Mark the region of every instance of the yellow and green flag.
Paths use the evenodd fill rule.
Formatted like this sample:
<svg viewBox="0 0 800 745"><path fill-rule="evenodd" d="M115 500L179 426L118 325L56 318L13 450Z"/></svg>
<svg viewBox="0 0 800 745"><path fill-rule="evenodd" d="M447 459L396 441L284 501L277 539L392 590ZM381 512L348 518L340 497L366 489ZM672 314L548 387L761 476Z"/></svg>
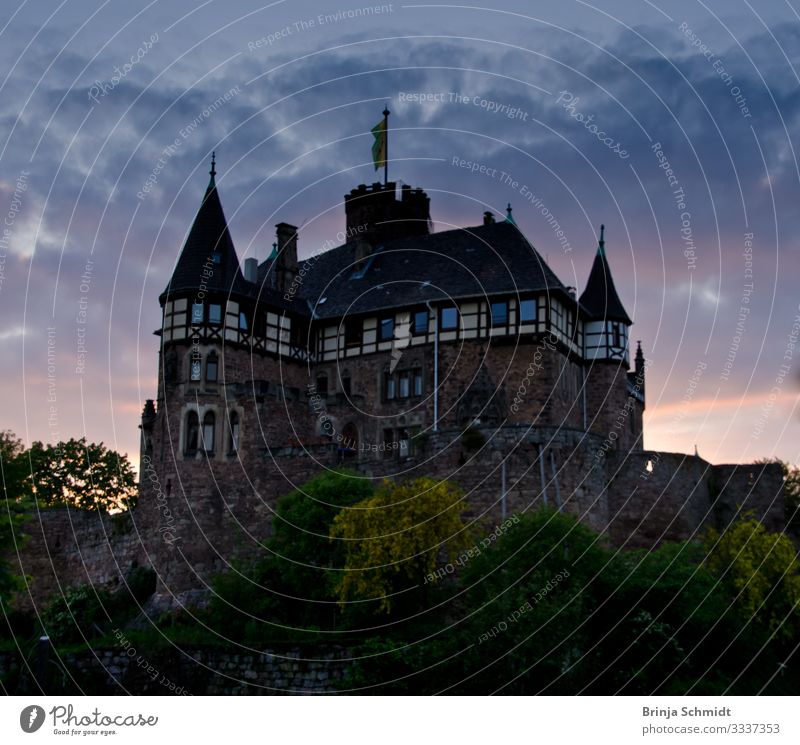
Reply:
<svg viewBox="0 0 800 745"><path fill-rule="evenodd" d="M375 139L372 148L372 153L375 169L378 170L385 166L387 154L387 123L384 117L371 131Z"/></svg>

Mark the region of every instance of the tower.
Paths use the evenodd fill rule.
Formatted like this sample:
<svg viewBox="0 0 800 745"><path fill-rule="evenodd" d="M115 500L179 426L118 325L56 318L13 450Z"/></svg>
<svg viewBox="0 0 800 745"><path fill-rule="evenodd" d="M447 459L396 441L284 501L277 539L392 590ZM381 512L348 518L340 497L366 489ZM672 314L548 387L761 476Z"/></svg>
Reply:
<svg viewBox="0 0 800 745"><path fill-rule="evenodd" d="M604 225L601 225L598 246L586 286L579 301L585 314L584 329L584 357L586 368L586 399L590 429L608 439L617 449L641 448L643 392L631 382L629 354L629 330L632 323L616 291L605 249ZM641 364L643 376L644 361L642 356Z"/></svg>

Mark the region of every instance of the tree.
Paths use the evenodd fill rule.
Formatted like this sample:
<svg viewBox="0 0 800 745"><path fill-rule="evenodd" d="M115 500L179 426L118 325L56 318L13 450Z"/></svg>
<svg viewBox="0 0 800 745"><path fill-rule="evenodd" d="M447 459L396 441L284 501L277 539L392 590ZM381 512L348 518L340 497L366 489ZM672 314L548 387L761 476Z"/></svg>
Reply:
<svg viewBox="0 0 800 745"><path fill-rule="evenodd" d="M473 541L462 517L466 507L461 490L451 483L427 478L397 484L385 481L373 496L341 511L332 522L331 539L343 541L345 548L345 569L337 583L337 595L342 606L353 600L379 600L379 611L391 612L397 593L420 588L425 582L425 577L436 570L438 560L445 564L460 550L472 547Z"/></svg>
<svg viewBox="0 0 800 745"><path fill-rule="evenodd" d="M705 543L709 552L706 564L711 572L720 578L729 593L731 600L745 617L780 638L791 639L800 626L800 564L797 559L795 546L785 534L769 532L751 513L747 513L722 532L710 530Z"/></svg>
<svg viewBox="0 0 800 745"><path fill-rule="evenodd" d="M273 624L330 630L336 627L335 579L344 565L345 555L343 543L329 540L332 523L339 510L368 498L373 492L371 481L351 471L338 470L322 473L278 500L273 535L264 542L266 553L262 559L219 575L214 582L214 595L210 611L214 625L229 633L234 629L256 639L275 635Z"/></svg>
<svg viewBox="0 0 800 745"><path fill-rule="evenodd" d="M0 485L2 497L0 501L0 604L4 605L11 594L20 587L21 579L11 568L8 557L13 554L24 538L20 527L29 517L28 511L31 507L29 482L26 478L26 452L22 442L11 431L1 431L0 436Z"/></svg>
<svg viewBox="0 0 800 745"><path fill-rule="evenodd" d="M89 510L102 509L108 511L127 509L134 506L137 493L135 478L132 467L126 456L106 448L103 444L88 443L84 437L78 440L73 438L68 441L46 446L35 441L29 451L33 492L39 501L46 506L62 506L67 505Z"/></svg>

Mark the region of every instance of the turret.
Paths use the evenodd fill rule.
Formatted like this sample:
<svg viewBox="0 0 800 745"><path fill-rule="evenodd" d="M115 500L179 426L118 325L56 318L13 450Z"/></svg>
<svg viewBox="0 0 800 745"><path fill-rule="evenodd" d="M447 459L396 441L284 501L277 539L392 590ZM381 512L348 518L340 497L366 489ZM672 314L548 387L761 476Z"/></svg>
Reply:
<svg viewBox="0 0 800 745"><path fill-rule="evenodd" d="M401 199L397 199L395 182L389 182L388 184L374 183L369 187L362 184L345 196L346 226L346 242L360 243L366 247L363 252L367 253L382 244L397 239L416 236L426 236L431 232L430 217L430 199L422 189L413 189L408 184L401 187Z"/></svg>
<svg viewBox="0 0 800 745"><path fill-rule="evenodd" d="M585 325L585 358L594 361L611 361L622 362L627 367L629 363L628 343L629 329L632 323L616 291L605 251L604 225L601 225L599 242L593 265L584 291L579 302L588 315Z"/></svg>

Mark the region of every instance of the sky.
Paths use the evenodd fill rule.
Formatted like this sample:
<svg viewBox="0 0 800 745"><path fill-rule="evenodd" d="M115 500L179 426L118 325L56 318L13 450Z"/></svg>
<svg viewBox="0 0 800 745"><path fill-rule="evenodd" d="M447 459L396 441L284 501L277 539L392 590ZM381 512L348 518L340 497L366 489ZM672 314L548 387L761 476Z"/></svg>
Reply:
<svg viewBox="0 0 800 745"><path fill-rule="evenodd" d="M159 301L206 186L211 151L217 151L217 182L240 259L268 256L278 221L300 226L300 257L317 252L344 229L343 195L358 184L378 180L371 163L371 130L386 103L390 110L390 179L427 189L436 230L479 224L485 209L503 216L510 202L516 222L565 283L582 291L596 250L599 224L606 225L606 249L617 287L648 360L645 447L658 450L698 453L712 462L745 462L770 457L800 462L800 289L800 84L800 1L540 2L366 4L318 2L63 2L5 2L0 12L0 310L0 373L6 382L0 424L29 443L85 436L138 459L138 423L144 401L156 394Z"/></svg>

